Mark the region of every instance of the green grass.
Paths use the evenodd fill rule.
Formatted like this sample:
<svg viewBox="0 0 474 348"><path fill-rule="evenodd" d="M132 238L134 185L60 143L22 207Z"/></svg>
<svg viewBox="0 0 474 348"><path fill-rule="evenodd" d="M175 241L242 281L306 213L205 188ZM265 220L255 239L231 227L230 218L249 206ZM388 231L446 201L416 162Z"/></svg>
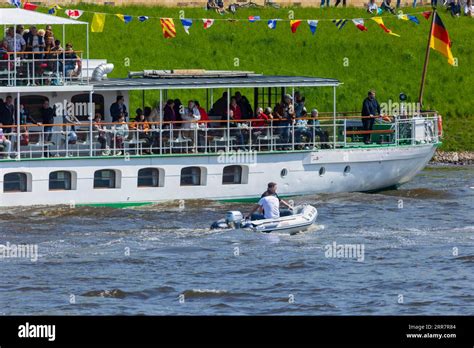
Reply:
<svg viewBox="0 0 474 348"><path fill-rule="evenodd" d="M291 34L288 22L279 22L275 30L268 29L265 22L216 22L212 28L204 31L201 21L194 21L190 36L185 33L181 25L176 19L177 39L163 39L159 19L151 19L144 23L135 20L126 25L114 16L107 16L104 33L90 33L91 53L92 58L104 58L115 65L114 77L125 77L128 71L137 71L145 69L170 69L187 68L249 70L265 74L302 75L337 78L344 83L338 90L338 111L359 111L368 89L375 88L379 102L397 100L400 92L405 92L414 103L417 99L430 22L419 15L420 25L392 17L384 19L386 26L402 36L398 38L387 34L371 20L366 20L367 32L360 32L350 21L340 32L331 21L320 21L316 35L312 36L305 21L299 28L297 34ZM453 18L443 10L439 11L453 41L452 51L459 63L459 67L451 67L440 53L431 50L431 55L424 98L425 108L438 110L444 117L445 135L443 150L474 150L473 102L472 89L474 85L474 23L472 18ZM162 17L179 17L179 8L168 8L130 6L125 8L107 6L79 5L82 10ZM293 8L296 19L320 19L369 17L365 10L353 8L335 8L323 9ZM307 98L307 107L327 111L332 109L332 90L322 89L302 89ZM271 9L238 10L237 18L246 18L251 15L259 15L263 18L288 18L289 7L277 10ZM76 49L85 49L84 29L70 25L67 30L68 41L74 41ZM197 8L184 8L186 18L233 18L232 14L223 16ZM192 97L204 100L205 91L183 92L169 93L169 97L186 99ZM131 110L142 105L141 93L132 93ZM147 105L155 105L158 93L147 92L146 101ZM405 8L406 13L420 12L429 8ZM92 13L85 13L81 19L92 22ZM234 66L236 57L239 61L239 66ZM125 65L126 59L130 59L130 66ZM248 96L252 91L244 91Z"/></svg>

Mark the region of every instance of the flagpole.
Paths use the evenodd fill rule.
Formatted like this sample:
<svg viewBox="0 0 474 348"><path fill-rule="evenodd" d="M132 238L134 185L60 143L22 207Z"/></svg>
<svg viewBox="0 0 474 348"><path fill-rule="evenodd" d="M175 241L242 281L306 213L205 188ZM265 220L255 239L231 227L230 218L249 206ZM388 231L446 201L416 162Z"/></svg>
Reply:
<svg viewBox="0 0 474 348"><path fill-rule="evenodd" d="M421 83L418 101L420 106L421 107L422 107L423 101L423 96L426 77L428 62L429 62L430 50L430 43L434 25L435 17L437 15L436 8L433 8L432 19L429 34L425 58L422 75Z"/></svg>

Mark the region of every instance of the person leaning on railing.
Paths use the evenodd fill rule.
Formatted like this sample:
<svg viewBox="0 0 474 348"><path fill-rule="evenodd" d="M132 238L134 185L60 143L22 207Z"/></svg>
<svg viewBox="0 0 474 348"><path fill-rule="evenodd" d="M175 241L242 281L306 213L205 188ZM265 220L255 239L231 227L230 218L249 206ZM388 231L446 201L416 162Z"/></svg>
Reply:
<svg viewBox="0 0 474 348"><path fill-rule="evenodd" d="M45 142L51 142L52 140L52 133L53 129L54 119L56 115L56 106L50 108L49 101L45 100L40 111L42 122L40 125L43 125L44 139Z"/></svg>
<svg viewBox="0 0 474 348"><path fill-rule="evenodd" d="M370 90L368 93L368 97L364 99L361 112L363 129L365 131L371 131L373 127L374 123L375 117L380 115L381 111L380 106L378 102L375 98L375 90ZM363 134L364 144L370 144L371 134L370 133L366 134Z"/></svg>

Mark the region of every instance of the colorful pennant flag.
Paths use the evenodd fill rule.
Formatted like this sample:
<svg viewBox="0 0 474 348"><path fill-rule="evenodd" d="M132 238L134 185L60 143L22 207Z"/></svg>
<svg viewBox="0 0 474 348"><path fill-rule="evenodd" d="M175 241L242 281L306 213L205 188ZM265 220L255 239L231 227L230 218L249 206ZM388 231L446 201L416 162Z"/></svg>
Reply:
<svg viewBox="0 0 474 348"><path fill-rule="evenodd" d="M401 36L393 32L385 26L382 18L380 17L374 17L370 19L374 20L386 33L387 33L394 36L400 37Z"/></svg>
<svg viewBox="0 0 474 348"><path fill-rule="evenodd" d="M361 31L366 31L368 30L366 26L365 28L364 21L363 19L352 19L353 22L357 28Z"/></svg>
<svg viewBox="0 0 474 348"><path fill-rule="evenodd" d="M9 4L18 8L22 7L21 6L21 0L9 0Z"/></svg>
<svg viewBox="0 0 474 348"><path fill-rule="evenodd" d="M290 25L292 33L296 33L298 27L301 25L302 21L300 20L291 20L290 23Z"/></svg>
<svg viewBox="0 0 474 348"><path fill-rule="evenodd" d="M144 22L148 20L150 18L147 16L139 16L138 19L140 22Z"/></svg>
<svg viewBox="0 0 474 348"><path fill-rule="evenodd" d="M77 19L81 17L84 11L75 9L67 9L66 11L65 9L65 14L69 17L73 19Z"/></svg>
<svg viewBox="0 0 474 348"><path fill-rule="evenodd" d="M183 26L185 31L188 35L190 34L189 30L193 23L194 22L190 19L181 19L181 22Z"/></svg>
<svg viewBox="0 0 474 348"><path fill-rule="evenodd" d="M271 19L269 20L268 20L267 24L270 29L275 29L277 24L277 19Z"/></svg>
<svg viewBox="0 0 474 348"><path fill-rule="evenodd" d="M398 18L402 20L408 21L408 20L413 22L417 24L419 24L419 21L417 17L412 15L403 14L399 14L401 15L398 15Z"/></svg>
<svg viewBox="0 0 474 348"><path fill-rule="evenodd" d="M430 47L439 52L448 58L448 63L454 66L455 62L451 50L451 46L452 44L447 31L438 13L436 12L432 15L435 16L434 20L434 24L431 33L430 43Z"/></svg>
<svg viewBox="0 0 474 348"><path fill-rule="evenodd" d="M49 8L48 13L48 14L52 15L56 15L58 10L63 9L58 5L57 4Z"/></svg>
<svg viewBox="0 0 474 348"><path fill-rule="evenodd" d="M103 32L104 27L105 23L105 18L106 14L104 13L94 13L94 14L91 26L91 31L94 32Z"/></svg>
<svg viewBox="0 0 474 348"><path fill-rule="evenodd" d="M432 11L424 11L426 12L422 12L422 16L427 20L430 18Z"/></svg>
<svg viewBox="0 0 474 348"><path fill-rule="evenodd" d="M307 22L309 26L310 30L313 35L315 35L317 29L318 21L319 20L308 20Z"/></svg>
<svg viewBox="0 0 474 348"><path fill-rule="evenodd" d="M260 19L260 16L249 16L248 18L249 22L253 23L254 22L260 21L261 17Z"/></svg>
<svg viewBox="0 0 474 348"><path fill-rule="evenodd" d="M129 15L117 14L116 15L117 17L125 23L127 24L131 22L133 18L133 17Z"/></svg>
<svg viewBox="0 0 474 348"><path fill-rule="evenodd" d="M419 24L420 23L417 17L412 15L407 15L409 20L417 24Z"/></svg>
<svg viewBox="0 0 474 348"><path fill-rule="evenodd" d="M209 29L214 23L214 19L201 19L203 20L204 28L205 29Z"/></svg>
<svg viewBox="0 0 474 348"><path fill-rule="evenodd" d="M171 18L161 18L160 21L162 28L164 38L172 38L176 37L176 30L173 19Z"/></svg>
<svg viewBox="0 0 474 348"><path fill-rule="evenodd" d="M25 4L24 2L23 8L26 10L35 11L38 7L38 5L27 2Z"/></svg>
<svg viewBox="0 0 474 348"><path fill-rule="evenodd" d="M340 31L345 25L347 23L347 19L341 19L337 20L335 19L331 21L336 25L336 26Z"/></svg>

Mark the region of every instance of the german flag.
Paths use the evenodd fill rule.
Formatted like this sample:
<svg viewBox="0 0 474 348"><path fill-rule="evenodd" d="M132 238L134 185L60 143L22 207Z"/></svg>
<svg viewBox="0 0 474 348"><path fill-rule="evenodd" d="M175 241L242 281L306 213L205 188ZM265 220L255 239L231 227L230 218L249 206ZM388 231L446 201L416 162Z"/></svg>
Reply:
<svg viewBox="0 0 474 348"><path fill-rule="evenodd" d="M436 11L433 14L434 18L433 20L434 22L432 28L430 42L430 47L439 52L448 58L448 63L454 66L454 58L451 51L451 41L449 37L448 33L440 17Z"/></svg>
<svg viewBox="0 0 474 348"><path fill-rule="evenodd" d="M162 28L164 38L172 38L176 37L176 31L173 19L171 18L161 18L160 21Z"/></svg>

